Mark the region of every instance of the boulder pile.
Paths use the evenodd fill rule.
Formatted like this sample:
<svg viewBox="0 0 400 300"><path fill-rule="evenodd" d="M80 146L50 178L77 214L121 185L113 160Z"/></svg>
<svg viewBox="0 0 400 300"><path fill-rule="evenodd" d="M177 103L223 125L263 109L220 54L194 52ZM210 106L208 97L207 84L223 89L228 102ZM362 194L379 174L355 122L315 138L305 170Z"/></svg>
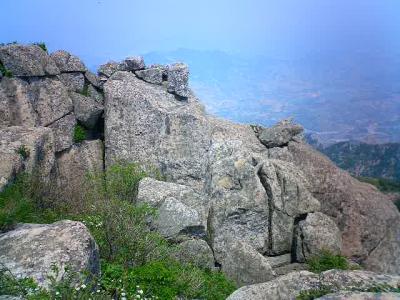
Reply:
<svg viewBox="0 0 400 300"><path fill-rule="evenodd" d="M166 178L166 182L148 178L140 181L137 200L157 208L160 216L150 225L173 243L179 243L186 252L181 253L182 259L193 256L204 265L222 270L240 286L246 286L235 293L230 299L291 299L294 290L330 283L331 273L319 276L302 270L307 259L323 250L345 255L369 270L383 273L400 274L400 214L389 199L370 185L359 182L304 142L302 136L303 128L289 120L285 120L270 128L237 124L210 116L188 86L189 72L185 64L146 66L142 57L130 57L121 62L109 62L99 67L98 75L91 73L77 57L65 51L57 51L51 54L34 45L8 45L0 47L0 62L13 76L0 78L0 190L13 181L16 175L24 170L37 172L43 179L56 181L61 190L75 192L81 176L90 171L100 170L122 160L153 166ZM20 242L11 238L16 233L11 232L1 236L0 260L6 261L11 268L18 265L24 256L13 256L10 246ZM41 241L41 232L54 232L53 227L61 224L26 227L15 230L36 233ZM97 253L93 244L88 253L82 253L81 263L90 265ZM74 136L77 124L85 129L87 141L77 141ZM281 291L281 282L291 282L286 295L265 297ZM31 258L49 255L38 248ZM67 244L49 244L48 249L67 247ZM82 241L78 237L78 243L91 243L90 237ZM357 273L347 273L343 276L358 277ZM80 224L62 224L76 228Z"/></svg>

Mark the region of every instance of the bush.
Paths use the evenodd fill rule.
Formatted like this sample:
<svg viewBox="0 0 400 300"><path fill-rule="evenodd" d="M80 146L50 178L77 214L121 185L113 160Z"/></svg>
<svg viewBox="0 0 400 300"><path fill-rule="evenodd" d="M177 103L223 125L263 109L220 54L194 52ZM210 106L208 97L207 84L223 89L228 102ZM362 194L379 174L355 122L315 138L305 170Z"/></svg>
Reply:
<svg viewBox="0 0 400 300"><path fill-rule="evenodd" d="M9 77L9 78L13 77L13 76L12 72L5 67L1 61L0 62L0 73L5 77Z"/></svg>
<svg viewBox="0 0 400 300"><path fill-rule="evenodd" d="M73 138L75 143L79 143L83 141L87 138L87 132L85 128L82 125L78 124L77 124L74 129L74 133Z"/></svg>
<svg viewBox="0 0 400 300"><path fill-rule="evenodd" d="M0 194L0 232L11 229L15 224L20 222L29 223L50 223L59 219L58 213L56 213L56 209L52 208L45 203L43 195L45 188L38 180L27 174L21 174L16 179L14 183L6 187Z"/></svg>
<svg viewBox="0 0 400 300"><path fill-rule="evenodd" d="M350 269L350 267L346 257L340 255L336 255L330 252L331 251L324 250L319 254L312 257L307 260L307 262L310 271L315 273L319 273L323 272L327 270L334 269L346 270Z"/></svg>

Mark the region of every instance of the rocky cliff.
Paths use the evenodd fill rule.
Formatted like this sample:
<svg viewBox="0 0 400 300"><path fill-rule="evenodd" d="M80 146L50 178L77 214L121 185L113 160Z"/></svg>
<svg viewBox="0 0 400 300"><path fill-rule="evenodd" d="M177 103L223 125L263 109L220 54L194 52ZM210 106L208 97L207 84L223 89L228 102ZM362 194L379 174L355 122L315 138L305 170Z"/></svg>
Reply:
<svg viewBox="0 0 400 300"><path fill-rule="evenodd" d="M208 115L188 86L189 69L183 64L146 66L141 57L131 57L119 63L111 62L101 66L97 75L91 73L78 58L64 51L49 54L38 46L7 45L0 47L0 62L12 77L2 77L0 83L0 189L12 182L16 175L24 170L35 172L43 179L56 182L63 197L76 193L80 177L89 171L100 170L117 161L132 161L159 169L167 182L146 178L140 182L137 201L147 203L159 209L159 217L154 225L161 234L174 243L187 243L194 240L203 242L201 248L213 265L218 267L240 285L267 282L293 270L302 269L306 259L324 249L344 254L369 270L394 274L400 274L400 214L386 196L367 184L361 183L336 166L327 158L307 145L302 138L302 128L287 119L270 128L236 124ZM86 130L86 141L79 142L73 137L77 124Z"/></svg>

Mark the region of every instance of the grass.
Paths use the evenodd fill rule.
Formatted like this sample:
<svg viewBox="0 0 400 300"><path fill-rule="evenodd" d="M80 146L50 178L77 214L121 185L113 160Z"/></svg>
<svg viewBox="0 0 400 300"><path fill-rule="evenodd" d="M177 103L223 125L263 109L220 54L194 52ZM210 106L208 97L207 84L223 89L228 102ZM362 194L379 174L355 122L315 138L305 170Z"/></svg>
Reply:
<svg viewBox="0 0 400 300"><path fill-rule="evenodd" d="M344 256L331 253L330 251L324 250L320 254L313 256L307 260L307 263L310 271L316 273L320 273L330 269L349 270L350 266L347 260Z"/></svg>
<svg viewBox="0 0 400 300"><path fill-rule="evenodd" d="M18 148L17 152L24 160L28 158L29 158L30 154L30 150L24 145L22 145Z"/></svg>
<svg viewBox="0 0 400 300"><path fill-rule="evenodd" d="M81 220L86 224L99 246L102 272L100 277L87 279L84 274L68 272L62 281L56 281L55 277L49 277L51 284L47 290L41 289L30 279L18 279L5 269L0 269L0 293L24 297L29 300L66 299L169 299L179 297L183 299L205 299L214 300L225 299L237 288L223 273L187 263L181 263L175 259L179 246L171 244L156 232L149 227L149 219L157 217L157 211L149 206L136 204L136 198L139 181L143 178L149 176L161 179L159 172L153 168L145 167L132 163L117 163L103 172L88 175L86 180L82 180L83 192L77 193L79 205L69 202L55 201L56 195L50 195L56 188L38 183L36 179L26 174L20 176L0 194L0 230L10 230L17 222L49 223L63 219Z"/></svg>
<svg viewBox="0 0 400 300"><path fill-rule="evenodd" d="M87 136L87 131L82 125L78 124L77 124L74 129L74 132L73 137L74 143L80 143L85 140L86 140Z"/></svg>

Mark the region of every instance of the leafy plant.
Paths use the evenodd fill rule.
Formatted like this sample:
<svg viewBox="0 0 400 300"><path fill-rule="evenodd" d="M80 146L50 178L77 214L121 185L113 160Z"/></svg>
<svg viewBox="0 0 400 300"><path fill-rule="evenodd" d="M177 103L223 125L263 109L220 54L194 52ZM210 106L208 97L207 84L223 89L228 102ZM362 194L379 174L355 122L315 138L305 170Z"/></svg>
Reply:
<svg viewBox="0 0 400 300"><path fill-rule="evenodd" d="M30 154L30 150L25 145L22 145L18 148L17 152L24 160L28 158L29 158Z"/></svg>
<svg viewBox="0 0 400 300"><path fill-rule="evenodd" d="M319 254L312 257L307 260L307 262L310 271L316 273L320 273L327 270L334 269L348 270L350 267L346 257L339 255L334 254L329 251L325 250Z"/></svg>
<svg viewBox="0 0 400 300"><path fill-rule="evenodd" d="M48 52L48 50L46 44L43 42L38 42L33 44L36 45L40 47L43 51Z"/></svg>
<svg viewBox="0 0 400 300"><path fill-rule="evenodd" d="M75 143L79 143L83 141L87 138L87 131L82 125L78 124L77 124L74 129L74 131L73 138Z"/></svg>
<svg viewBox="0 0 400 300"><path fill-rule="evenodd" d="M82 95L87 97L91 96L89 94L89 84L85 83L83 88L82 91L78 92Z"/></svg>
<svg viewBox="0 0 400 300"><path fill-rule="evenodd" d="M0 73L3 75L1 76L12 78L10 77L14 77L13 76L12 72L5 67L1 61L0 62Z"/></svg>

